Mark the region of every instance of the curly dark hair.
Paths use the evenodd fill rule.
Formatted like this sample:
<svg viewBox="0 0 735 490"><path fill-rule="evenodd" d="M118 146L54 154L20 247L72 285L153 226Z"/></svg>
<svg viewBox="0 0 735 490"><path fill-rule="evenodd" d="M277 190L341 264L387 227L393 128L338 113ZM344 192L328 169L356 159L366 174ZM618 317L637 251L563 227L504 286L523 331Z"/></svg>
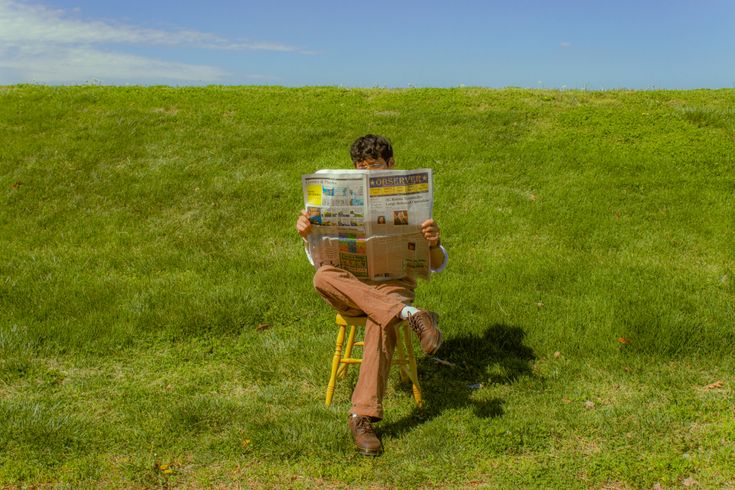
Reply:
<svg viewBox="0 0 735 490"><path fill-rule="evenodd" d="M350 149L350 153L353 165L366 160L382 158L387 162L393 157L393 150L390 141L381 135L368 134L357 139L352 145Z"/></svg>

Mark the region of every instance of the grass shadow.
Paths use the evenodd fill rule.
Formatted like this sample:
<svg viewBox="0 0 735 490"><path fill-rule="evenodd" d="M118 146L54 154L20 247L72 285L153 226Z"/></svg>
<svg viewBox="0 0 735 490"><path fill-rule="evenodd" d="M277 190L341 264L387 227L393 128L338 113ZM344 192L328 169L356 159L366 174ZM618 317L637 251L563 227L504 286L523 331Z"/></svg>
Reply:
<svg viewBox="0 0 735 490"><path fill-rule="evenodd" d="M467 335L446 339L436 357L432 358L423 357L418 360L419 379L426 405L423 409L415 407L411 414L398 421L381 424L380 433L386 436L395 437L426 421L436 417L446 410L471 406L479 418L494 418L504 415L504 400L498 397L485 400L476 399L472 396L478 389L489 384L511 384L521 376L532 375L531 363L536 357L532 349L524 344L525 332L521 327L498 324L488 326L482 335ZM410 393L410 385L403 387Z"/></svg>

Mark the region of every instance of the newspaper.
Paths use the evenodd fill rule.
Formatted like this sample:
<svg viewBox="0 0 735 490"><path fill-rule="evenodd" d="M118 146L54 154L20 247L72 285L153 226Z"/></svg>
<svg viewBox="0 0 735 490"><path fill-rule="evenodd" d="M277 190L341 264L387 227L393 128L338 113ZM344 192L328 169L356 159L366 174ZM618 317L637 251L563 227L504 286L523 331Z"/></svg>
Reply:
<svg viewBox="0 0 735 490"><path fill-rule="evenodd" d="M430 273L430 247L421 232L420 224L432 216L433 190L431 169L409 170L321 170L315 173L301 176L305 206L313 227L308 242L309 252L316 267L326 264L337 266L352 273L358 278L378 281L403 278L428 278Z"/></svg>

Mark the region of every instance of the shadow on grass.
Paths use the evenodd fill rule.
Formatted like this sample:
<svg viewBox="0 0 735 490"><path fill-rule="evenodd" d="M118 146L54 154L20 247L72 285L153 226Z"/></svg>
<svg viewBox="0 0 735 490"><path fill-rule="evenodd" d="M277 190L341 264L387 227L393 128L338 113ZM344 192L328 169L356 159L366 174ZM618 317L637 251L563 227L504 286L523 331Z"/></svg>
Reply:
<svg viewBox="0 0 735 490"><path fill-rule="evenodd" d="M423 409L415 408L410 415L396 422L381 424L379 432L386 436L395 437L426 421L438 416L446 410L471 406L477 417L484 418L501 417L504 413L504 400L497 397L485 400L480 397L473 396L480 387L490 384L511 384L522 376L531 374L531 363L536 357L531 348L523 344L525 333L522 328L503 324L494 324L486 329L482 336L470 335L446 339L443 344L436 358L422 358L418 360L419 379L426 405ZM403 387L410 394L411 389L409 384Z"/></svg>

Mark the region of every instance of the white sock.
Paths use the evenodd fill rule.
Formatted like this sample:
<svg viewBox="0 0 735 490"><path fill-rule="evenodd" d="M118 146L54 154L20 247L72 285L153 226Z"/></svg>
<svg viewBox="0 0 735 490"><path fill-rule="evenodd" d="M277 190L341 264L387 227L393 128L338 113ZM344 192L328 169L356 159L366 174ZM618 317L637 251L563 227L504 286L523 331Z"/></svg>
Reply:
<svg viewBox="0 0 735 490"><path fill-rule="evenodd" d="M402 310L399 315L402 320L406 320L409 316L414 314L418 312L420 310L412 306L405 306Z"/></svg>

